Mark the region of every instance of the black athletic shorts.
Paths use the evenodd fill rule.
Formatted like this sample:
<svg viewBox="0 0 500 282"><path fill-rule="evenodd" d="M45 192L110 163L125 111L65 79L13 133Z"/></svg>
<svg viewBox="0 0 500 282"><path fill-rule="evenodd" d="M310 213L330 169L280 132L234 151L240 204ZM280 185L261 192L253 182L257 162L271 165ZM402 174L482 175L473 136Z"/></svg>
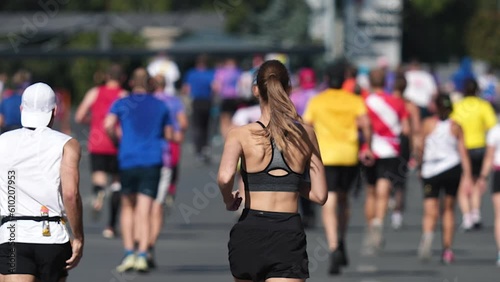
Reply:
<svg viewBox="0 0 500 282"><path fill-rule="evenodd" d="M242 99L236 98L226 98L228 99L223 99L221 103L220 110L223 113L227 113L234 114L237 110L239 108L243 106L244 106L244 102Z"/></svg>
<svg viewBox="0 0 500 282"><path fill-rule="evenodd" d="M483 161L485 153L485 148L478 148L476 149L470 149L469 148L468 153L470 160L472 169L472 173L473 177L478 177L480 174Z"/></svg>
<svg viewBox="0 0 500 282"><path fill-rule="evenodd" d="M500 170L495 170L493 173L493 178L492 185L491 189L492 193L499 193L500 191Z"/></svg>
<svg viewBox="0 0 500 282"><path fill-rule="evenodd" d="M119 172L117 156L116 155L112 155L98 154L92 153L91 156L91 168L92 172L101 171L108 172L106 173L116 174Z"/></svg>
<svg viewBox="0 0 500 282"><path fill-rule="evenodd" d="M270 278L287 278L304 279L309 278L308 262L306 235L302 224L300 215L297 213L288 213L272 212L244 209L244 210L239 220L230 231L230 239L228 244L230 268L233 277L240 280L263 281Z"/></svg>
<svg viewBox="0 0 500 282"><path fill-rule="evenodd" d="M330 192L348 192L354 182L360 171L359 166L325 166L325 172L328 190Z"/></svg>
<svg viewBox="0 0 500 282"><path fill-rule="evenodd" d="M377 159L373 166L365 167L366 180L369 185L375 185L378 179L386 179L390 180L393 185L396 183L403 181L406 177L406 170L403 168L407 166L407 162L400 158L388 158L384 159Z"/></svg>
<svg viewBox="0 0 500 282"><path fill-rule="evenodd" d="M120 170L121 192L124 195L141 194L152 197L154 200L157 196L159 183L161 175L161 166L153 166L149 167L142 167Z"/></svg>
<svg viewBox="0 0 500 282"><path fill-rule="evenodd" d="M429 111L428 107L420 107L419 105L418 109L419 107L420 120L422 120L426 118L431 116L433 114Z"/></svg>
<svg viewBox="0 0 500 282"><path fill-rule="evenodd" d="M25 274L32 275L44 282L57 282L63 277L69 276L66 268L66 262L72 255L72 251L71 244L68 242L63 244L47 244L25 243L8 243L0 244L0 273L5 275L12 274Z"/></svg>
<svg viewBox="0 0 500 282"><path fill-rule="evenodd" d="M460 164L454 167L437 175L427 179L423 179L424 189L424 198L439 198L440 192L442 189L447 196L451 196L456 197L460 183L462 170Z"/></svg>

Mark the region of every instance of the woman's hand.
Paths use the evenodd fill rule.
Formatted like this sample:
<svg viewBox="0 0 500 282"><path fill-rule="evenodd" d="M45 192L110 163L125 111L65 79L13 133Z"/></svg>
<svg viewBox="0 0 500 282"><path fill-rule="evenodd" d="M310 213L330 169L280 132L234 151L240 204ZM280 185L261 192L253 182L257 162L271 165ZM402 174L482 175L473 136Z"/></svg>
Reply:
<svg viewBox="0 0 500 282"><path fill-rule="evenodd" d="M477 181L476 184L476 189L480 189L478 190L482 192L480 193L485 193L487 189L487 177L481 176L480 176Z"/></svg>
<svg viewBox="0 0 500 282"><path fill-rule="evenodd" d="M466 194L466 195L470 195L472 193L474 185L473 181L471 176L466 175L462 175L460 182L459 191Z"/></svg>
<svg viewBox="0 0 500 282"><path fill-rule="evenodd" d="M229 199L225 201L227 211L234 211L238 210L242 202L242 197L239 196L239 191L235 191L231 193L232 197Z"/></svg>

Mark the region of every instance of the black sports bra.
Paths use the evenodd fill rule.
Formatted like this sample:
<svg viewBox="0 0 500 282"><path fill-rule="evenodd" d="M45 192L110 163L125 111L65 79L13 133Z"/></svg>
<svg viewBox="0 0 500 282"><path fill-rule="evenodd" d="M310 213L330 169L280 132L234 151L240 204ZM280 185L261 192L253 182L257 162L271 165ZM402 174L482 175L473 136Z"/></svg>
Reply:
<svg viewBox="0 0 500 282"><path fill-rule="evenodd" d="M305 171L304 174L298 174L291 169L285 160L282 153L277 149L274 140L271 140L272 150L272 155L271 160L265 169L260 172L252 173L248 173L242 166L240 171L244 185L246 191L271 191L278 192L276 191L289 192L298 192L300 187L304 180ZM271 175L270 172L274 170L283 170L287 172L285 175L279 176ZM264 129L266 127L259 121L257 121Z"/></svg>

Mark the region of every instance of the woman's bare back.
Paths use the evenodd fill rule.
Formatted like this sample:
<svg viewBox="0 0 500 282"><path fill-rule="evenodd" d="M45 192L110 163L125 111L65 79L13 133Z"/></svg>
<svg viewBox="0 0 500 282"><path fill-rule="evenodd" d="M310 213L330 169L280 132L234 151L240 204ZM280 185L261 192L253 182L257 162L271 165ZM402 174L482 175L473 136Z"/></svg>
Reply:
<svg viewBox="0 0 500 282"><path fill-rule="evenodd" d="M270 139L256 134L262 127L258 123L254 123L238 128L238 136L242 149L242 169L248 173L256 173L264 171L272 160L272 147ZM268 191L251 191L245 190L245 206L250 209L281 212L298 212L297 200L299 196L298 192ZM283 153L283 157L286 163L293 172L289 172L283 169L274 169L267 172L274 176L284 176L291 173L303 174L310 161L312 149L308 133L304 127L299 125L302 129L302 137L298 144L293 144L289 143L288 147Z"/></svg>

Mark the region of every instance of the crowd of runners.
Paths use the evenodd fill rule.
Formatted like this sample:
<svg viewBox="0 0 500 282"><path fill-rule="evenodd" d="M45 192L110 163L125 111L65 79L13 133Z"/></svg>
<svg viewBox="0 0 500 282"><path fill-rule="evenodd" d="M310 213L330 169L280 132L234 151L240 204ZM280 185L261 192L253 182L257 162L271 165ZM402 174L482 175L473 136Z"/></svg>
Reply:
<svg viewBox="0 0 500 282"><path fill-rule="evenodd" d="M453 243L455 227L454 210L458 204L462 215L460 229L466 232L480 230L482 226L481 201L490 182L495 212L495 237L500 250L500 135L496 112L500 89L493 71L475 75L470 59L464 59L459 70L450 77L441 77L426 70L416 61L392 68L383 57L370 70L359 68L346 61L339 61L325 67L321 72L308 65L292 70L290 99L303 122L312 126L317 137L329 195L318 216L314 204L301 198L300 204L303 227L313 226L321 218L331 254L329 274L338 274L349 262L347 233L350 213L350 195L364 195L366 228L362 251L367 255L375 255L385 246L384 227L388 213L391 227L396 230L404 227L407 175L413 170L420 177L423 196L422 234L417 256L423 260L429 260L437 222L442 219L442 262L448 264L454 262ZM125 251L124 258L116 269L121 272L130 270L147 271L155 268L154 247L176 195L180 156L188 125L197 163L211 165L212 119L216 116L218 133L224 141L231 128L252 123L261 118L261 108L252 92L259 67L270 58L277 58L289 66L281 57L255 55L247 66L242 68L234 58L227 58L213 65L206 55L200 55L192 68L183 73L171 58L160 56L144 68L136 68L129 76L120 65L114 64L95 77L95 86L88 90L76 111L73 121L89 125L87 149L90 154L93 200L91 208L93 216L97 218L105 205L104 200L109 199L109 219L102 235L107 238L122 237ZM2 98L0 106L0 125L3 133L21 127L19 108L22 93L32 82L32 73L21 69L10 78L0 75ZM62 131L71 135L70 121L71 97L65 89L55 89L57 100L56 125ZM162 139L156 151L152 149L152 139ZM244 195L245 184L239 179L240 195ZM500 267L500 251L496 262Z"/></svg>

